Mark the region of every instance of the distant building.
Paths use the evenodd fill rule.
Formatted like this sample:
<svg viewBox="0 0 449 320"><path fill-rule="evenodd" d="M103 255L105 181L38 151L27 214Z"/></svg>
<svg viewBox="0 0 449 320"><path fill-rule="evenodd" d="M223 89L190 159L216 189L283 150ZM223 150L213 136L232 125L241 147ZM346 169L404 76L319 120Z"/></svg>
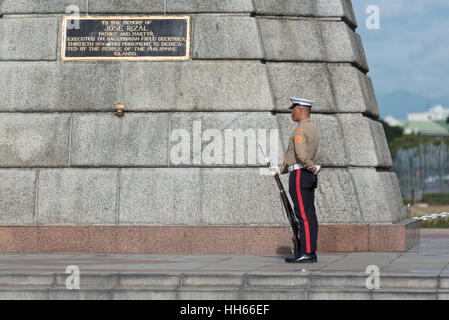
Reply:
<svg viewBox="0 0 449 320"><path fill-rule="evenodd" d="M449 115L449 109L445 109L440 105L436 105L428 110L428 111L421 113L409 113L407 117L408 122L409 121L432 121L443 120L445 121Z"/></svg>
<svg viewBox="0 0 449 320"><path fill-rule="evenodd" d="M417 134L419 133L423 135L436 136L449 136L449 125L446 120L430 121L407 121L409 120L403 122L404 134Z"/></svg>
<svg viewBox="0 0 449 320"><path fill-rule="evenodd" d="M447 123L447 119L449 116L449 109L445 109L440 104L431 108L427 111L422 113L409 113L407 116L407 120L400 120L390 116L385 117L384 121L391 126L399 126L404 128L404 134L418 134L433 136L449 136L449 123Z"/></svg>

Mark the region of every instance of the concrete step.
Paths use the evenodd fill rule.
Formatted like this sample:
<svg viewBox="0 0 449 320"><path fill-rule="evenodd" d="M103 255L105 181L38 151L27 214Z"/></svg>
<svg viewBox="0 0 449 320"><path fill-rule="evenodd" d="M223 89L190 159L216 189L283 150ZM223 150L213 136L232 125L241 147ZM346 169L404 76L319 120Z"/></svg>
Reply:
<svg viewBox="0 0 449 320"><path fill-rule="evenodd" d="M153 274L123 274L119 273L103 274L80 274L80 287L119 287L123 288L130 287L160 287L177 288L200 287L251 287L255 288L262 287L271 287L320 288L324 287L337 288L366 288L368 275L363 273L355 274L301 272L297 273L289 272L285 274L277 272L276 274L264 273L246 273L242 274L228 273L205 274L201 273ZM380 288L438 289L441 285L443 289L449 289L449 274L442 275L396 274L383 274L379 278ZM65 286L68 274L29 274L25 273L7 274L2 273L0 277L0 286L12 286L29 285L34 286L38 285L52 287Z"/></svg>
<svg viewBox="0 0 449 320"><path fill-rule="evenodd" d="M84 288L80 290L68 290L61 287L57 288L39 287L0 287L0 300L373 300L411 300L445 300L449 299L449 290L409 289L389 290L365 290L357 288L326 288L304 289L282 288L261 288L257 289L239 288L206 288L184 289L179 288L167 289L145 287L137 288Z"/></svg>
<svg viewBox="0 0 449 320"><path fill-rule="evenodd" d="M89 274L80 273L80 290L66 288L67 274L55 273L36 274L26 273L0 273L0 299L105 299L198 300L244 300L248 299L259 300L348 299L449 299L449 275L382 274L380 278L380 289L367 289L366 284L367 274L350 274L298 271L298 273L289 272L272 274L259 272L249 273L196 273L192 272L180 273L150 273L144 274L116 273Z"/></svg>

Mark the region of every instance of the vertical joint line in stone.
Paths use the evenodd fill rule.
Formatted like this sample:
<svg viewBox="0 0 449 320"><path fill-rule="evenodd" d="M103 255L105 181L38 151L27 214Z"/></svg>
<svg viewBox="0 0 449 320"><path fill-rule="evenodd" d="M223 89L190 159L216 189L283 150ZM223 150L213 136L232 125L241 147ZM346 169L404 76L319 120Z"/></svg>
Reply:
<svg viewBox="0 0 449 320"><path fill-rule="evenodd" d="M117 174L116 193L116 198L115 223L117 225L119 224L120 212L120 179L122 167L117 170Z"/></svg>
<svg viewBox="0 0 449 320"><path fill-rule="evenodd" d="M183 277L184 273L181 273L180 276L180 285L179 283L180 288L183 288L183 281L184 281Z"/></svg>
<svg viewBox="0 0 449 320"><path fill-rule="evenodd" d="M251 8L252 6L250 14L251 17L252 15L255 16L256 14L256 8L254 2L254 0L251 0Z"/></svg>
<svg viewBox="0 0 449 320"><path fill-rule="evenodd" d="M50 276L52 276L52 281L51 288L53 288L57 287L57 275L58 274L54 273ZM45 290L48 291L50 290Z"/></svg>
<svg viewBox="0 0 449 320"><path fill-rule="evenodd" d="M318 18L319 13L317 1L313 1L312 4L312 8L313 12L312 17L315 16L313 17ZM342 0L345 1L347 0Z"/></svg>
<svg viewBox="0 0 449 320"><path fill-rule="evenodd" d="M263 63L265 64L266 58L267 60L265 46L263 40L262 34L261 33L260 26L256 17L253 17L253 19L255 19L256 24L257 28L257 32L259 41L259 43L263 52L262 51L263 55L262 62ZM254 5L253 6L254 8Z"/></svg>
<svg viewBox="0 0 449 320"><path fill-rule="evenodd" d="M358 45L356 41L356 37L355 32L352 32L350 28L348 27L350 29L348 32L349 37L350 41L351 49L353 53L355 61L352 61L351 64L357 69L364 74L367 75L368 71L367 73L363 68L362 64L364 64L360 61L360 66L359 64L359 60L361 60L362 60L360 53L358 49Z"/></svg>
<svg viewBox="0 0 449 320"><path fill-rule="evenodd" d="M366 219L360 203L359 195L356 186L353 175L353 174L348 168L346 169L348 172L354 189L355 196L359 210L361 219L362 220L361 223L365 223ZM369 236L368 238L368 249L369 247ZM369 233L369 229L368 230L368 235ZM369 228L369 226L367 227Z"/></svg>
<svg viewBox="0 0 449 320"><path fill-rule="evenodd" d="M273 107L275 112L277 111L277 107L272 86L271 78L269 73L269 69L266 65L266 53L265 46L261 32L260 27L260 25L257 18L255 17L254 17L257 28L257 30L259 42L263 52L263 58L261 62L263 63L265 70L265 74L267 78L267 81L272 104ZM253 10L255 13L255 8L254 1L252 0L251 2L252 4Z"/></svg>
<svg viewBox="0 0 449 320"><path fill-rule="evenodd" d="M351 156L349 152L349 148L345 134L343 128L343 123L340 118L336 114L337 123L338 121L343 141L343 145L345 149L345 153L347 158L347 167L349 167L351 162ZM352 175L351 176L352 178ZM355 188L355 185L354 186Z"/></svg>
<svg viewBox="0 0 449 320"><path fill-rule="evenodd" d="M324 64L327 74L328 80L329 80L332 97L331 96L333 105L337 109L334 111L338 111L338 103L336 90L334 86L334 83L332 78L331 73L328 66L329 66L329 64L328 62L324 62Z"/></svg>
<svg viewBox="0 0 449 320"><path fill-rule="evenodd" d="M38 191L39 179L39 175L40 169L37 169L36 172L35 177L34 196L35 197L34 202L34 213L33 211L34 217L34 225L37 226L38 207Z"/></svg>
<svg viewBox="0 0 449 320"><path fill-rule="evenodd" d="M189 54L190 56L190 60L194 60L195 56L194 47L198 48L195 50L198 50L199 46L196 46L195 43L195 30L196 18L193 18L193 20L191 15L190 24L190 50Z"/></svg>
<svg viewBox="0 0 449 320"><path fill-rule="evenodd" d="M167 13L167 0L164 0L164 15L168 14Z"/></svg>
<svg viewBox="0 0 449 320"><path fill-rule="evenodd" d="M324 42L323 35L320 23L319 24L319 19L320 18L316 17L314 18L319 35L322 51L325 58L326 66L327 69L328 54L328 51L326 50L326 46Z"/></svg>
<svg viewBox="0 0 449 320"><path fill-rule="evenodd" d="M56 30L57 28L56 43L56 61L61 61L61 58L59 54L58 54L61 50L61 46L62 36L60 38L60 34L62 35L62 23L63 17L59 17L58 19L57 17L58 24Z"/></svg>
<svg viewBox="0 0 449 320"><path fill-rule="evenodd" d="M68 162L67 167L70 167L71 165L71 152L72 136L73 118L73 114L70 114L69 126L69 130L68 153Z"/></svg>
<svg viewBox="0 0 449 320"><path fill-rule="evenodd" d="M119 101L123 104L127 103L124 101L125 93L125 69L127 66L126 62L123 62L119 65L121 66L120 70L121 74L121 80L120 87L121 85L120 92ZM125 107L126 109L126 104Z"/></svg>
<svg viewBox="0 0 449 320"><path fill-rule="evenodd" d="M378 165L373 168L378 172L377 168L382 168L382 166L380 166L385 164L382 163L382 159L379 156L380 151L378 145L375 141L375 133L373 125L373 123L369 121L370 117L369 118L366 114L362 113L362 117L366 119L367 119L370 135L373 148L377 163L377 164Z"/></svg>
<svg viewBox="0 0 449 320"><path fill-rule="evenodd" d="M335 118L338 124L338 126L340 130L341 137L343 138L343 143L345 154L345 156L347 160L347 164L345 165L349 166L350 160L350 156L348 148L343 130L343 127L342 122L339 118L339 117L335 115Z"/></svg>
<svg viewBox="0 0 449 320"><path fill-rule="evenodd" d="M328 79L330 84L330 87L332 95L332 100L333 106L337 106L337 96L333 81L328 65L328 52L327 52L323 37L321 26L319 22L319 18L315 16L315 20L321 44L322 49L326 60L324 64L327 74ZM317 7L315 7L315 12L317 12ZM341 128L341 124L340 122L340 126Z"/></svg>
<svg viewBox="0 0 449 320"><path fill-rule="evenodd" d="M199 208L199 223L202 224L203 222L203 201L204 183L202 174L203 168L199 168Z"/></svg>
<svg viewBox="0 0 449 320"><path fill-rule="evenodd" d="M172 119L172 114L173 113L169 112L168 121L168 132L167 139L168 137L167 150L167 167L170 167L171 162L170 161L170 157L171 139L171 135L172 127L171 129Z"/></svg>
<svg viewBox="0 0 449 320"><path fill-rule="evenodd" d="M272 105L274 108L274 112L276 115L277 110L277 106L273 88L271 79L272 80L269 69L266 64L264 64L265 72L267 79L269 92L272 104Z"/></svg>
<svg viewBox="0 0 449 320"><path fill-rule="evenodd" d="M119 273L115 275L115 284L114 289L117 288L119 288L121 283L121 277L122 279L121 273L120 275Z"/></svg>
<svg viewBox="0 0 449 320"><path fill-rule="evenodd" d="M282 127L279 120L279 117L276 113L275 118L276 116L277 127L279 130L278 143L280 143L281 149L283 154L287 153L286 152L283 141L282 142L283 132ZM275 156L278 157L279 157L279 154ZM270 153L270 157L272 157L271 155ZM277 160L279 160L278 158ZM270 151L271 153L271 150Z"/></svg>

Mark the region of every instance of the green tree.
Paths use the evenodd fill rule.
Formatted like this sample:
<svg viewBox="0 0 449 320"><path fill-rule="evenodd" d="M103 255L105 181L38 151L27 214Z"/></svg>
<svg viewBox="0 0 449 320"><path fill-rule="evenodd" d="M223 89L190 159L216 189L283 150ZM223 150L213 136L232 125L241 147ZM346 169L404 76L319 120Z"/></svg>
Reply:
<svg viewBox="0 0 449 320"><path fill-rule="evenodd" d="M403 135L403 128L398 126L390 126L389 124L382 120L378 120L382 123L387 140L388 143L392 142L394 139Z"/></svg>

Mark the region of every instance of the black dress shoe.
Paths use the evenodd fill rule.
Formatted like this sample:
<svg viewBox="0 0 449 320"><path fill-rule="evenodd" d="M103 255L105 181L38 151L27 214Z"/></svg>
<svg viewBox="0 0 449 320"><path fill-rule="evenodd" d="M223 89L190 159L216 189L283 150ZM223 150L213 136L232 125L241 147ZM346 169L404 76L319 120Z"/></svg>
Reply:
<svg viewBox="0 0 449 320"><path fill-rule="evenodd" d="M300 254L293 258L287 258L286 257L285 262L290 263L316 263L317 261L317 257L315 253L309 253L311 254L304 253L306 254Z"/></svg>

